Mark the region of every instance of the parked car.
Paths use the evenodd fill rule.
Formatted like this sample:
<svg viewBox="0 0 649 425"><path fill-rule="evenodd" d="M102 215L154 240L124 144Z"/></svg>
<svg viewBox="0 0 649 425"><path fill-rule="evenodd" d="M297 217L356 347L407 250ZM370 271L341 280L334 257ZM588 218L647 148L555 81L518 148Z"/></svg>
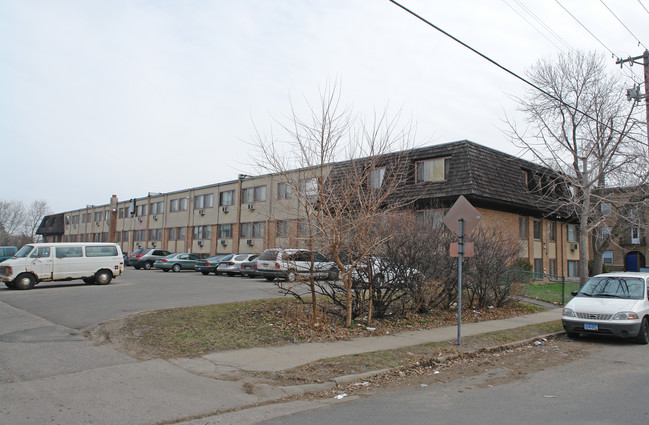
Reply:
<svg viewBox="0 0 649 425"><path fill-rule="evenodd" d="M233 254L233 256L226 260L224 259L218 266L216 270L217 274L224 273L228 274L229 276L233 276L240 273L240 268L241 264L245 261L249 261L258 257L258 254Z"/></svg>
<svg viewBox="0 0 649 425"><path fill-rule="evenodd" d="M0 262L1 262L14 256L18 251L17 247L13 246L4 246L0 247Z"/></svg>
<svg viewBox="0 0 649 425"><path fill-rule="evenodd" d="M258 257L252 260L242 262L240 266L240 270L241 276L250 277L250 278L258 276L257 267Z"/></svg>
<svg viewBox="0 0 649 425"><path fill-rule="evenodd" d="M176 254L171 254L161 259L156 260L153 265L153 268L160 269L164 272L168 272L170 270L174 272L178 272L182 270L195 270L195 265L200 259L197 255L186 253L174 253Z"/></svg>
<svg viewBox="0 0 649 425"><path fill-rule="evenodd" d="M0 281L3 281L8 288L25 290L31 289L37 284L44 281L67 281L75 279L81 279L87 284L107 285L115 278L122 275L123 269L123 259L121 249L118 244L112 243L32 243L24 246L11 258L0 263Z"/></svg>
<svg viewBox="0 0 649 425"><path fill-rule="evenodd" d="M352 273L352 280L357 283L369 284L370 276L375 285L381 285L385 283L396 284L408 282L424 278L418 270L404 266L404 265L391 262L383 258L374 256L369 258L363 258L356 266ZM346 266L347 271L351 266ZM371 263L371 267L367 266Z"/></svg>
<svg viewBox="0 0 649 425"><path fill-rule="evenodd" d="M195 270L200 272L204 275L208 275L210 273L216 273L216 268L224 258L232 255L230 254L220 254L206 259L202 259L196 262L195 266Z"/></svg>
<svg viewBox="0 0 649 425"><path fill-rule="evenodd" d="M257 268L257 273L272 282L275 278L282 278L288 281L294 281L301 276L308 276L310 273L313 255L313 261L314 275L316 279L334 280L338 279L339 271L335 264L321 254L317 252L304 249L281 249L275 248L266 250L258 257Z"/></svg>
<svg viewBox="0 0 649 425"><path fill-rule="evenodd" d="M580 290L573 292L574 298L566 304L563 310L562 321L564 329L569 337L575 338L582 334L593 334L610 335L622 338L633 338L637 342L643 344L649 344L649 304L647 283L649 279L649 273L635 272L619 272L598 275L590 278Z"/></svg>
<svg viewBox="0 0 649 425"><path fill-rule="evenodd" d="M171 254L169 251L159 249L149 248L137 249L139 250L134 251L130 258L131 258L129 263L136 269L144 268L146 270L150 270L153 266L156 260L161 259Z"/></svg>

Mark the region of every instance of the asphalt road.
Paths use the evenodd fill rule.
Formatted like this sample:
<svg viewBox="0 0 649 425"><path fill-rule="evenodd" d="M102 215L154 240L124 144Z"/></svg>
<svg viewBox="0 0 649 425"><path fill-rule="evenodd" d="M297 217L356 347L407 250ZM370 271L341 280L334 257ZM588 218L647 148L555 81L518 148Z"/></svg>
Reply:
<svg viewBox="0 0 649 425"><path fill-rule="evenodd" d="M169 272L165 273L159 270L136 270L128 266L123 275L113 280L108 286L86 285L79 281L56 283L40 283L34 289L26 291L10 290L3 285L0 289L0 301L45 319L56 324L75 329L82 329L123 315L142 311L183 306L203 305L272 297L280 295L274 284L263 279L257 279L210 275L206 276L194 271Z"/></svg>
<svg viewBox="0 0 649 425"><path fill-rule="evenodd" d="M626 342L591 339L586 341L588 353L584 358L535 373L509 383L490 387L477 385L483 376L378 395L262 422L267 425L276 424L357 424L370 423L374 425L390 424L431 424L534 425L563 424L589 425L608 424L649 424L649 363L648 359L649 347Z"/></svg>

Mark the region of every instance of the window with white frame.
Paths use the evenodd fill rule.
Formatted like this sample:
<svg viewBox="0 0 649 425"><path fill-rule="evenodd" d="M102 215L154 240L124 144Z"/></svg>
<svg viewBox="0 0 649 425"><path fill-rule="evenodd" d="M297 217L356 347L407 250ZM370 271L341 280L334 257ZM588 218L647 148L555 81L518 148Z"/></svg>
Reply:
<svg viewBox="0 0 649 425"><path fill-rule="evenodd" d="M254 198L255 202L265 202L266 200L266 187L265 185L263 186L258 186L254 188Z"/></svg>
<svg viewBox="0 0 649 425"><path fill-rule="evenodd" d="M195 240L210 239L211 235L211 226L195 226L193 236Z"/></svg>
<svg viewBox="0 0 649 425"><path fill-rule="evenodd" d="M369 180L369 187L372 189L377 189L381 188L383 181L385 173L385 167L380 167L382 168L377 168L370 171Z"/></svg>
<svg viewBox="0 0 649 425"><path fill-rule="evenodd" d="M579 261L573 260L569 260L567 261L568 271L568 277L579 277Z"/></svg>
<svg viewBox="0 0 649 425"><path fill-rule="evenodd" d="M241 203L250 203L254 202L254 188L243 188L241 192Z"/></svg>
<svg viewBox="0 0 649 425"><path fill-rule="evenodd" d="M635 226L631 228L631 244L639 244L640 242L640 228L636 226Z"/></svg>
<svg viewBox="0 0 649 425"><path fill-rule="evenodd" d="M160 201L158 202L151 203L150 214L151 215L162 215L164 212L164 201Z"/></svg>
<svg viewBox="0 0 649 425"><path fill-rule="evenodd" d="M194 201L194 209L203 209L212 208L213 206L213 194L205 194L203 195L199 195L195 196Z"/></svg>
<svg viewBox="0 0 649 425"><path fill-rule="evenodd" d="M277 198L280 199L287 199L291 197L291 191L290 186L286 183L278 183L277 188Z"/></svg>
<svg viewBox="0 0 649 425"><path fill-rule="evenodd" d="M178 211L179 203L179 199L174 199L169 201L169 211L172 212L176 212Z"/></svg>
<svg viewBox="0 0 649 425"><path fill-rule="evenodd" d="M602 259L604 264L613 264L613 251L604 251Z"/></svg>
<svg viewBox="0 0 649 425"><path fill-rule="evenodd" d="M179 201L179 211L186 211L188 210L189 202L189 198L180 198Z"/></svg>
<svg viewBox="0 0 649 425"><path fill-rule="evenodd" d="M228 190L230 191L226 191L220 192L219 196L219 200L220 206L229 206L234 205L234 195L235 191L233 190Z"/></svg>
<svg viewBox="0 0 649 425"><path fill-rule="evenodd" d="M263 238L265 233L265 222L254 222L252 228L252 237L255 238Z"/></svg>
<svg viewBox="0 0 649 425"><path fill-rule="evenodd" d="M252 223L241 223L240 226L240 238L251 238L252 236Z"/></svg>
<svg viewBox="0 0 649 425"><path fill-rule="evenodd" d="M286 220L282 220L284 221L278 221L277 224L277 237L280 238L285 238L289 237L290 227L290 222Z"/></svg>
<svg viewBox="0 0 649 425"><path fill-rule="evenodd" d="M428 160L416 162L416 183L429 182L441 182L447 180L450 163L450 158L437 158Z"/></svg>
<svg viewBox="0 0 649 425"><path fill-rule="evenodd" d="M222 224L220 225L219 226L219 238L224 239L228 239L232 238L232 234L233 226L232 224Z"/></svg>

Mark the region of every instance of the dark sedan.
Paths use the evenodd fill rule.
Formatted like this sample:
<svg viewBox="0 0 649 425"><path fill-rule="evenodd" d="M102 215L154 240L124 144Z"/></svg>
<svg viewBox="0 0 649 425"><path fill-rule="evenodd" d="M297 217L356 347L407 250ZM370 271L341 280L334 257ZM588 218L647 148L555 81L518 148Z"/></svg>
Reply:
<svg viewBox="0 0 649 425"><path fill-rule="evenodd" d="M168 272L170 270L174 272L178 272L182 270L194 270L196 262L200 260L198 256L188 253L178 253L169 255L161 259L156 260L152 267L163 270L164 272Z"/></svg>

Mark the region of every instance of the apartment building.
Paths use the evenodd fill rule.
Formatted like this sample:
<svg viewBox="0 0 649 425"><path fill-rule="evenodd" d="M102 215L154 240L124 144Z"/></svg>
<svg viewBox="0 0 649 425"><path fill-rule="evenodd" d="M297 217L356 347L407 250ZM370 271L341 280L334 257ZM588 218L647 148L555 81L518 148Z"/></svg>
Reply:
<svg viewBox="0 0 649 425"><path fill-rule="evenodd" d="M299 245L304 216L292 191L298 178L304 191L318 191L317 184L304 170L294 170L288 173L238 177L230 181L168 193L150 193L144 197L120 200L114 195L107 204L58 213L45 217L37 232L47 241L114 241L120 243L124 252L131 252L139 247L159 247L174 252L191 252L205 257L219 253L244 252L260 252L269 247L294 247ZM393 196L411 199L410 207L423 225L441 225L441 216L463 194L482 215L481 226L502 226L521 242L521 257L532 264L535 271L577 277L579 268L579 246L576 221L567 214L559 214L548 206L547 193L542 190L544 177L554 172L532 163L469 141L460 141L381 156L386 165L395 160L401 162L408 175ZM328 164L322 171L327 179L344 178L352 161ZM383 174L378 166L367 185L368 189L382 184Z"/></svg>

